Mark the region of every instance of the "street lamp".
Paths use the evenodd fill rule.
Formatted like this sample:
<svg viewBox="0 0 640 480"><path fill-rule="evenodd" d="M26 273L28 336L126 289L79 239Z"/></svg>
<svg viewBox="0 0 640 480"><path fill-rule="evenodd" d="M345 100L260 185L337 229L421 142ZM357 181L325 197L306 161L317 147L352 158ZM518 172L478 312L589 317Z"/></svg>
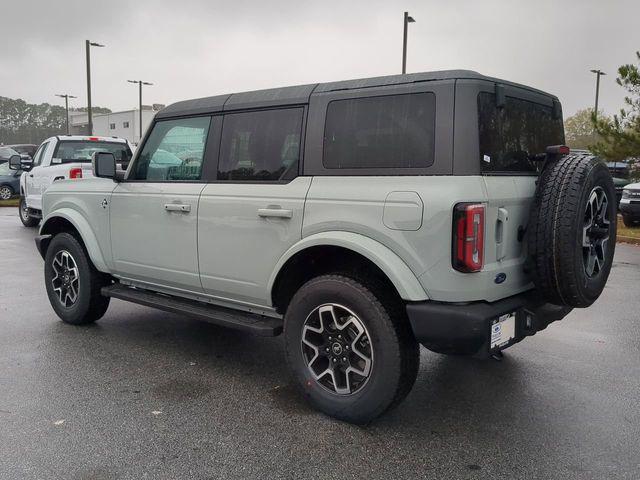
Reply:
<svg viewBox="0 0 640 480"><path fill-rule="evenodd" d="M87 83L87 102L88 124L88 134L93 135L92 109L91 98L91 86L90 63L90 47L106 47L104 45L87 40L85 41L86 55Z"/></svg>
<svg viewBox="0 0 640 480"><path fill-rule="evenodd" d="M142 126L142 86L145 85L151 86L154 83L147 82L140 80L126 80L130 83L137 84L139 85L139 122L140 136L139 140L141 143L143 133Z"/></svg>
<svg viewBox="0 0 640 480"><path fill-rule="evenodd" d="M72 95L66 94L55 94L55 96L60 97L65 99L66 120L66 132L68 136L70 132L69 129L69 110L68 99L70 98L74 99L78 97Z"/></svg>
<svg viewBox="0 0 640 480"><path fill-rule="evenodd" d="M595 100L594 119L597 119L598 109L599 92L600 82L600 76L605 75L606 75L606 73L598 69L592 69L591 72L595 74L596 74L596 87Z"/></svg>
<svg viewBox="0 0 640 480"><path fill-rule="evenodd" d="M402 74L406 74L406 62L407 48L407 44L408 24L416 22L414 18L410 16L408 12L404 12L404 24L403 45L402 68Z"/></svg>

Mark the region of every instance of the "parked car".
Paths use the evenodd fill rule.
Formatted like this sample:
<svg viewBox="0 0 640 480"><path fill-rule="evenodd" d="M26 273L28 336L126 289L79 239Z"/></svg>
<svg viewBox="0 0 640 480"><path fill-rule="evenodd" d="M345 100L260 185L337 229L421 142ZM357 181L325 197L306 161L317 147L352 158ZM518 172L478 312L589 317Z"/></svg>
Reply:
<svg viewBox="0 0 640 480"><path fill-rule="evenodd" d="M20 177L20 203L19 208L20 218L23 224L28 227L36 226L40 222L42 205L42 195L47 188L55 182L67 179L78 179L92 176L91 157L94 152L109 152L113 154L119 164L128 164L132 155L127 139L112 137L62 135L48 138L39 147L33 157L23 157L20 161L16 160L12 167L29 173Z"/></svg>
<svg viewBox="0 0 640 480"><path fill-rule="evenodd" d="M622 197L624 188L630 183L628 179L616 177L614 175L613 180L616 196L616 203L619 207Z"/></svg>
<svg viewBox="0 0 640 480"><path fill-rule="evenodd" d="M7 200L11 198L19 192L19 186L21 171L14 171L9 168L9 162L0 164L0 200Z"/></svg>
<svg viewBox="0 0 640 480"><path fill-rule="evenodd" d="M20 156L19 152L18 152L7 146L1 146L0 149L0 164L7 163L11 157L16 155Z"/></svg>
<svg viewBox="0 0 640 480"><path fill-rule="evenodd" d="M16 144L12 145L6 145L16 151L22 155L27 155L32 158L34 157L36 150L37 152L38 145L32 144Z"/></svg>
<svg viewBox="0 0 640 480"><path fill-rule="evenodd" d="M625 186L622 194L622 198L620 202L620 211L621 211L624 223L628 227L640 226L640 183L633 183Z"/></svg>
<svg viewBox="0 0 640 480"><path fill-rule="evenodd" d="M412 388L419 366L419 344L442 354L499 356L503 350L563 318L573 307L589 307L601 294L611 268L616 236L615 191L606 165L589 154L571 154L565 146L561 106L557 98L536 89L466 71L446 71L326 83L212 97L175 103L158 113L125 174L118 171L112 152L94 152L92 180L55 182L43 195L43 223L35 242L44 260L44 278L51 306L63 321L74 325L94 322L105 314L111 297L183 314L261 335L284 335L285 354L297 386L317 409L346 421L364 424L400 402Z"/></svg>

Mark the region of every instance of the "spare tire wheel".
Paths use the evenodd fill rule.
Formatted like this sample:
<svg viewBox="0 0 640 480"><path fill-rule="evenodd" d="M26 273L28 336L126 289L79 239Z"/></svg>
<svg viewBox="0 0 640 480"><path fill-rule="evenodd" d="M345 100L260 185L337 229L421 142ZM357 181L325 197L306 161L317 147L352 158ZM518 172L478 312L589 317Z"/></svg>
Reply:
<svg viewBox="0 0 640 480"><path fill-rule="evenodd" d="M614 185L609 171L604 163L592 155L569 154L556 160L548 161L539 178L527 230L528 252L532 259L533 281L538 290L551 304L574 307L588 307L597 299L603 290L611 269L616 241L616 206Z"/></svg>

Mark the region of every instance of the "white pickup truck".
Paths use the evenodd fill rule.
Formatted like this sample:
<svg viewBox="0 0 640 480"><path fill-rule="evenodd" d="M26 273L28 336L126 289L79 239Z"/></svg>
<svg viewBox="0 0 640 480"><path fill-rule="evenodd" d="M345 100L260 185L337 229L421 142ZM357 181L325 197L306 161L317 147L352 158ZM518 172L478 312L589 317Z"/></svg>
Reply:
<svg viewBox="0 0 640 480"><path fill-rule="evenodd" d="M42 195L50 185L59 180L92 177L91 162L93 152L108 152L113 154L118 164L126 168L132 156L131 147L126 139L113 137L66 135L58 135L47 139L40 145L33 158L24 158L20 159L19 165L11 165L15 169L20 169L25 171L20 180L20 201L19 208L20 218L23 224L28 227L33 227L38 224L42 216Z"/></svg>

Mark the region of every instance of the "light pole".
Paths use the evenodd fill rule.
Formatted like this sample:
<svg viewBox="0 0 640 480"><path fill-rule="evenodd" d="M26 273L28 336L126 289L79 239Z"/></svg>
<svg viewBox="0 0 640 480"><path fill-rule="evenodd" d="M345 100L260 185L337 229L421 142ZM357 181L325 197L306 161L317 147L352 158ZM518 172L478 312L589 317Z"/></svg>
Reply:
<svg viewBox="0 0 640 480"><path fill-rule="evenodd" d="M92 109L91 98L91 86L90 63L90 46L99 47L104 47L104 45L87 40L85 41L86 53L86 59L87 81L87 103L88 125L88 134L93 135Z"/></svg>
<svg viewBox="0 0 640 480"><path fill-rule="evenodd" d="M596 74L596 87L595 100L594 119L597 119L598 110L599 90L600 82L600 78L602 75L606 75L606 73L598 69L592 69L591 72L595 74Z"/></svg>
<svg viewBox="0 0 640 480"><path fill-rule="evenodd" d="M69 110L68 99L71 98L76 98L78 97L72 95L66 94L57 94L54 96L60 97L65 99L66 120L66 132L68 136L70 132L69 129Z"/></svg>
<svg viewBox="0 0 640 480"><path fill-rule="evenodd" d="M407 46L408 24L416 22L414 18L410 16L408 12L404 12L404 24L403 43L402 66L402 74L406 74L406 66Z"/></svg>
<svg viewBox="0 0 640 480"><path fill-rule="evenodd" d="M142 86L145 85L151 86L154 83L147 82L140 80L126 80L130 83L137 84L139 85L139 125L140 135L139 142L141 142L143 133L142 126Z"/></svg>

